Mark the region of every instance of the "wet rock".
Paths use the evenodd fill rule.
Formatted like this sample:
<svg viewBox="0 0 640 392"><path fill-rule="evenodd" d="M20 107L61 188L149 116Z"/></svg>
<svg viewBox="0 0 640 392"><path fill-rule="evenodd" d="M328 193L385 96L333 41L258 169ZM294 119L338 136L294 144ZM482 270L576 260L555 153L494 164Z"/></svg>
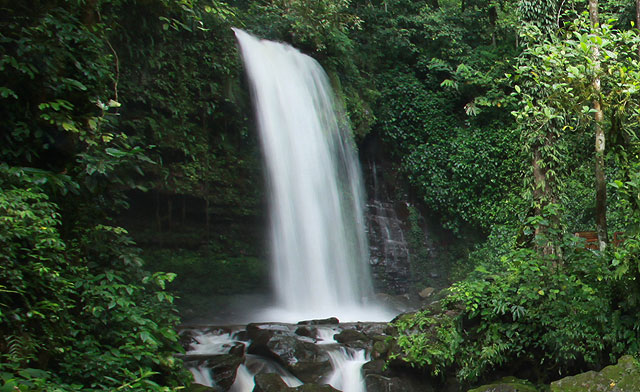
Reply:
<svg viewBox="0 0 640 392"><path fill-rule="evenodd" d="M429 379L418 375L385 368L385 360L376 360L366 363L363 367L363 373L367 392L434 392L435 390Z"/></svg>
<svg viewBox="0 0 640 392"><path fill-rule="evenodd" d="M330 317L332 318L313 320L307 320L298 322L298 325L326 325L339 324L339 320L335 317Z"/></svg>
<svg viewBox="0 0 640 392"><path fill-rule="evenodd" d="M361 330L364 333L369 336L383 335L387 333L385 331L389 323L365 323L359 324L357 329Z"/></svg>
<svg viewBox="0 0 640 392"><path fill-rule="evenodd" d="M341 343L346 344L357 342L361 342L370 340L370 338L362 332L356 330L350 329L346 329L335 335L334 338L337 342Z"/></svg>
<svg viewBox="0 0 640 392"><path fill-rule="evenodd" d="M327 384L315 384L311 383L309 384L304 384L300 386L295 388L291 388L290 391L295 392L293 391L302 392L340 392L340 391Z"/></svg>
<svg viewBox="0 0 640 392"><path fill-rule="evenodd" d="M297 335L289 330L277 329L273 329L264 326L248 328L249 336L253 340L248 350L249 353L259 355L276 360L278 362L303 382L317 382L327 375L332 369L329 357L322 347L315 344L311 338Z"/></svg>
<svg viewBox="0 0 640 392"><path fill-rule="evenodd" d="M295 334L301 336L309 337L312 338L316 338L317 332L316 330L313 330L306 326L301 326L296 329Z"/></svg>
<svg viewBox="0 0 640 392"><path fill-rule="evenodd" d="M287 391L290 389L287 385L278 374L272 373L265 373L261 374L257 374L254 379L255 381L255 386L252 392L282 392Z"/></svg>
<svg viewBox="0 0 640 392"><path fill-rule="evenodd" d="M319 384L309 383L296 387L288 387L279 375L272 373L267 373L263 374L259 374L255 376L255 386L252 392L340 392L328 384Z"/></svg>
<svg viewBox="0 0 640 392"><path fill-rule="evenodd" d="M204 367L211 370L212 377L218 387L224 390L228 390L235 380L236 373L238 368L244 361L244 356L240 356L231 354L225 354L223 355L191 355L185 356L184 363L187 368L194 367Z"/></svg>
<svg viewBox="0 0 640 392"><path fill-rule="evenodd" d="M200 384L192 383L190 386L185 389L184 388L184 392L216 392L216 389L212 387L205 386Z"/></svg>
<svg viewBox="0 0 640 392"><path fill-rule="evenodd" d="M372 352L371 354L372 358L377 359L385 357L388 352L390 348L390 344L386 341L376 341L373 346Z"/></svg>
<svg viewBox="0 0 640 392"><path fill-rule="evenodd" d="M536 387L530 383L524 380L518 379L514 377L506 377L491 384L485 385L470 390L467 392L537 392Z"/></svg>
<svg viewBox="0 0 640 392"><path fill-rule="evenodd" d="M551 383L551 392L598 392L602 391L613 392L633 392L640 391L640 367L633 357L627 355L620 358L617 364L606 367L599 372L591 371L562 379Z"/></svg>
<svg viewBox="0 0 640 392"><path fill-rule="evenodd" d="M421 298L415 298L411 295L407 294L401 295L392 295L381 293L376 294L376 299L381 303L387 307L395 310L399 313L414 311L420 308L421 304Z"/></svg>
<svg viewBox="0 0 640 392"><path fill-rule="evenodd" d="M242 343L238 343L240 342L236 343L229 349L229 354L239 356L244 356L245 352L245 345Z"/></svg>
<svg viewBox="0 0 640 392"><path fill-rule="evenodd" d="M191 346L190 345L197 342L195 339L195 331L191 330L183 330L179 332L179 341L183 348L187 349Z"/></svg>

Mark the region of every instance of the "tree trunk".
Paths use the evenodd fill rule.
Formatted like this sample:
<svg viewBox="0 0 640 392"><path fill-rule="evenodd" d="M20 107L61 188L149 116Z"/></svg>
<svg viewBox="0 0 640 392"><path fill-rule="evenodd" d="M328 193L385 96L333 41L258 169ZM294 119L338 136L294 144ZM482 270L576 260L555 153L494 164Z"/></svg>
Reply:
<svg viewBox="0 0 640 392"><path fill-rule="evenodd" d="M603 127L603 121L604 117L602 108L602 104L600 96L601 92L601 81L599 76L600 68L600 52L599 48L596 44L593 48L592 55L595 75L592 82L593 91L595 96L592 105L594 112L595 126L594 124L595 138L595 176L596 198L595 214L596 216L596 229L598 237L598 243L600 251L604 251L608 243L606 213L606 182L604 168L605 137ZM591 24L594 29L599 27L598 0L589 0L589 11Z"/></svg>
<svg viewBox="0 0 640 392"><path fill-rule="evenodd" d="M548 173L548 168L543 165L542 149L546 145L553 144L553 138L546 134L543 143L532 147L532 164L534 184L533 194L534 202L534 213L537 217L543 215L543 210L550 204L558 202L554 194L554 180ZM538 225L535 229L535 238L546 237L546 242L542 244L536 243L535 247L540 254L544 256L556 255L558 260L553 263L561 263L562 253L559 246L553 246L558 242L556 238L551 238L550 233L550 226L556 227L560 224L557 216L550 217L549 225Z"/></svg>
<svg viewBox="0 0 640 392"><path fill-rule="evenodd" d="M496 32L497 28L496 23L497 23L498 15L496 6L492 6L488 9L489 23L491 27L491 34L492 46L495 47L496 45Z"/></svg>

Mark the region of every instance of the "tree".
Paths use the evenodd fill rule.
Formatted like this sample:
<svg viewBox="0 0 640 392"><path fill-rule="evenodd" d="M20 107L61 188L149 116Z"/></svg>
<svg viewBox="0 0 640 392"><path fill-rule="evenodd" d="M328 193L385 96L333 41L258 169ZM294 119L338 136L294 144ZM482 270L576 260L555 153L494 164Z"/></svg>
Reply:
<svg viewBox="0 0 640 392"><path fill-rule="evenodd" d="M601 95L601 80L599 74L601 70L600 59L600 49L598 44L592 46L593 72L592 86L594 95L592 105L594 113L595 153L595 178L596 198L595 202L596 228L598 239L598 243L600 251L604 251L608 242L606 211L607 207L606 196L605 161L604 162L605 148L605 136L603 127L604 117ZM589 12L591 25L594 30L600 28L598 6L598 0L589 0Z"/></svg>

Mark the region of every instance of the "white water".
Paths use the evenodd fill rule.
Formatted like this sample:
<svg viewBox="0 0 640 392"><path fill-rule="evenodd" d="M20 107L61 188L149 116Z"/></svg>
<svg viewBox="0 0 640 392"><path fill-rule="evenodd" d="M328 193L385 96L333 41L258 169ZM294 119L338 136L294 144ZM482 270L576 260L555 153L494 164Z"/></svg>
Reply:
<svg viewBox="0 0 640 392"><path fill-rule="evenodd" d="M235 344L240 342L233 339L230 333L217 334L209 333L200 333L193 338L197 343L191 345L190 349L186 354L198 354L219 355L228 353L231 347Z"/></svg>
<svg viewBox="0 0 640 392"><path fill-rule="evenodd" d="M252 355L247 355L246 362L238 368L235 381L230 390L232 392L252 392L255 386L255 375L259 373L273 373L278 374L288 387L296 387L302 385L302 382L281 366L273 361Z"/></svg>
<svg viewBox="0 0 640 392"><path fill-rule="evenodd" d="M211 370L204 366L200 366L196 368L189 368L189 370L192 374L194 378L195 383L211 387L213 387L215 384L211 375Z"/></svg>
<svg viewBox="0 0 640 392"><path fill-rule="evenodd" d="M301 381L277 363L271 360L259 357L254 355L245 354L245 363L240 365L237 370L234 382L230 389L231 392L249 392L253 391L255 384L254 378L257 373L277 373L285 383L291 387L296 387L302 385ZM229 333L221 333L211 332L205 333L199 332L194 338L195 342L191 344L187 354L190 355L196 354L203 355L218 355L227 354L232 347L237 344L246 344L246 342L234 339L233 334ZM211 387L216 386L211 369L208 368L204 365L196 367L190 367L189 370L194 377L195 383Z"/></svg>
<svg viewBox="0 0 640 392"><path fill-rule="evenodd" d="M328 378L327 382L335 388L344 392L366 392L366 388L362 373L362 366L369 360L366 355L365 350L355 350L342 347L336 351L328 352L331 362L334 369L332 373Z"/></svg>
<svg viewBox="0 0 640 392"><path fill-rule="evenodd" d="M385 321L391 319L392 314L370 303L373 292L368 262L360 168L350 140L350 133L345 116L340 116L326 74L316 61L288 45L258 39L240 30L234 29L240 45L244 62L252 87L252 92L268 174L270 202L271 237L273 264L273 285L276 293L276 306L263 312L261 321L289 321L336 316L342 321Z"/></svg>

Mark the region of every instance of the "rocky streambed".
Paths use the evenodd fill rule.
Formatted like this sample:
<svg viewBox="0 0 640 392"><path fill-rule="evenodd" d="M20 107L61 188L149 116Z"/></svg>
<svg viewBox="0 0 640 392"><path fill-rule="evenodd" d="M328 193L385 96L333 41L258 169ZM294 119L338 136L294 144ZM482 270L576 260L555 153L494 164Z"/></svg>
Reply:
<svg viewBox="0 0 640 392"><path fill-rule="evenodd" d="M255 391L326 391L339 390L347 392L433 391L433 387L423 378L407 370L386 368L384 358L390 348L393 329L386 323L341 323L335 318L321 320L304 321L296 324L278 323L256 323L243 326L192 326L182 328L181 335L186 352L183 358L185 364L193 374L196 383L203 386L197 390L246 392Z"/></svg>

